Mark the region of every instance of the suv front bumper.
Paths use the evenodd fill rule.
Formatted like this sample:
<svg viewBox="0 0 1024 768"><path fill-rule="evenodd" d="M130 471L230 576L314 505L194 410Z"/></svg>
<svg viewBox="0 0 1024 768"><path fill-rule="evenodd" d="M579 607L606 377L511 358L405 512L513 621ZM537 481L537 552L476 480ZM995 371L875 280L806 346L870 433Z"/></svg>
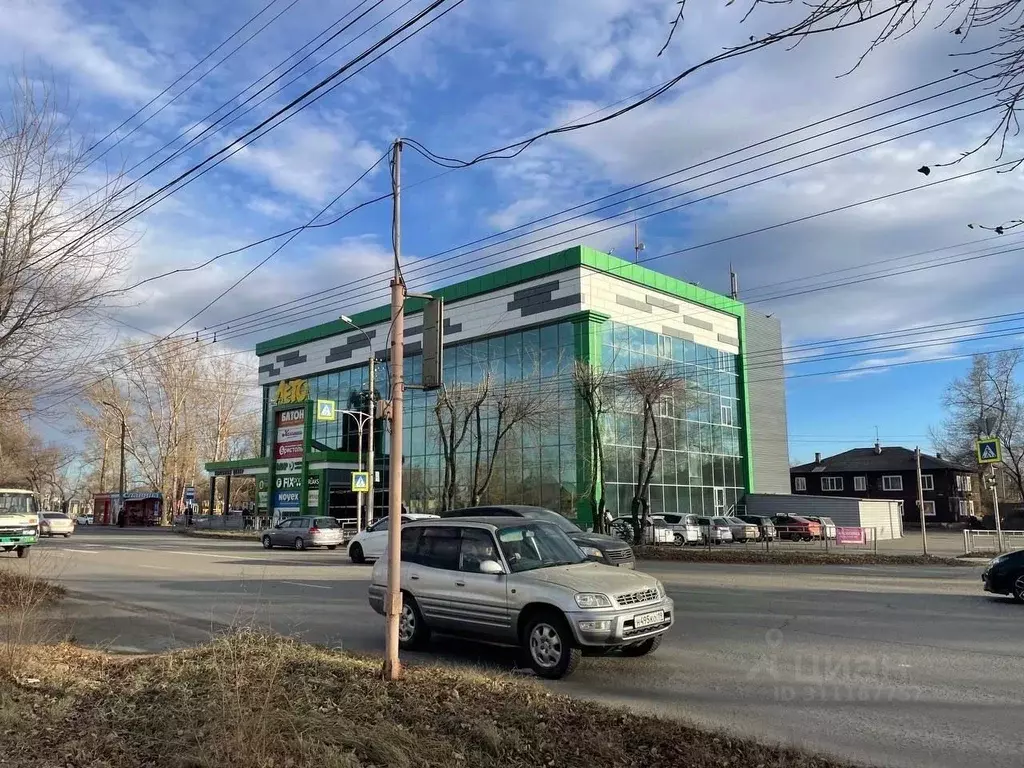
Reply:
<svg viewBox="0 0 1024 768"><path fill-rule="evenodd" d="M643 640L666 632L674 622L674 601L670 598L666 597L659 601L640 605L600 610L581 610L567 612L566 616L577 641L581 646L600 647L623 645ZM635 624L638 617L646 617L661 611L661 619L655 623L637 628Z"/></svg>

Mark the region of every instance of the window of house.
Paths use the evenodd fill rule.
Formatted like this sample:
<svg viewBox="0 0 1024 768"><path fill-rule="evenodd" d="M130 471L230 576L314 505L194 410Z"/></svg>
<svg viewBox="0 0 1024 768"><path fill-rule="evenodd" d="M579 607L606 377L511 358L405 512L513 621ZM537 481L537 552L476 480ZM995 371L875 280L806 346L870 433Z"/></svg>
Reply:
<svg viewBox="0 0 1024 768"><path fill-rule="evenodd" d="M956 489L961 492L971 492L972 488L972 479L970 475L956 475L955 483L956 485Z"/></svg>
<svg viewBox="0 0 1024 768"><path fill-rule="evenodd" d="M883 476L882 481L882 487L884 491L903 491L903 481L901 476Z"/></svg>
<svg viewBox="0 0 1024 768"><path fill-rule="evenodd" d="M935 501L926 500L924 503L924 515L927 517L934 517L936 513L935 508Z"/></svg>
<svg viewBox="0 0 1024 768"><path fill-rule="evenodd" d="M806 492L807 488L806 482L806 478L802 477L794 477L794 487L795 491L800 492Z"/></svg>
<svg viewBox="0 0 1024 768"><path fill-rule="evenodd" d="M854 476L854 490L860 492L865 492L867 488L866 476Z"/></svg>
<svg viewBox="0 0 1024 768"><path fill-rule="evenodd" d="M922 489L928 491L934 491L934 482L932 474L924 474L921 476L922 484Z"/></svg>
<svg viewBox="0 0 1024 768"><path fill-rule="evenodd" d="M723 404L721 407L721 421L724 426L734 426L733 415L733 406Z"/></svg>
<svg viewBox="0 0 1024 768"><path fill-rule="evenodd" d="M843 490L843 478L836 476L823 476L821 479L821 491L838 492Z"/></svg>

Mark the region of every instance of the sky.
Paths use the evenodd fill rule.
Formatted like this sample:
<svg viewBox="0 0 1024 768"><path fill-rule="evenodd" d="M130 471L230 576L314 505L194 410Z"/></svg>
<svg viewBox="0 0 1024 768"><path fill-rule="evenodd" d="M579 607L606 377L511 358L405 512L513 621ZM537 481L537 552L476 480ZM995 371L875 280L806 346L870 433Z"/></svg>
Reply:
<svg viewBox="0 0 1024 768"><path fill-rule="evenodd" d="M407 145L403 158L402 250L410 290L425 290L580 242L633 259L633 219L640 228L645 266L727 293L730 267L738 274L741 299L781 319L784 330L791 459L799 461L874 442L930 448L929 429L942 421L942 390L968 365L965 355L1019 345L1021 325L1001 315L1018 311L1019 233L998 236L967 224L995 225L1019 216L1020 173L983 170L1001 161L992 147L953 163L981 142L998 118L990 94L962 73L969 60L949 56L985 43L984 30L969 42L931 23L862 57L875 30L860 28L761 51L701 69L647 105L605 123L539 140L517 156L452 170L430 162ZM306 223L327 206L326 221L389 191L386 153L394 137L410 137L441 156L469 158L553 127L602 116L705 58L772 28L793 9L769 4L741 23L742 9L718 1L694 5L663 54L658 56L677 6L669 0L466 0L393 50L378 49L347 70L332 91L249 144L238 138L429 4L424 0L230 0L220 3L101 0L7 0L0 22L0 65L58 85L69 122L91 151L82 182L97 183L123 172L135 183L125 199L142 213L126 224L134 244L124 286L203 263L219 254ZM385 302L391 245L389 204L367 203L334 225L303 231L273 255L283 238L136 287L97 316L107 343L150 340L173 332L195 334L225 353L249 354L257 341ZM221 162L152 207L146 196L221 149ZM529 222L605 196L605 201L536 223Z"/></svg>

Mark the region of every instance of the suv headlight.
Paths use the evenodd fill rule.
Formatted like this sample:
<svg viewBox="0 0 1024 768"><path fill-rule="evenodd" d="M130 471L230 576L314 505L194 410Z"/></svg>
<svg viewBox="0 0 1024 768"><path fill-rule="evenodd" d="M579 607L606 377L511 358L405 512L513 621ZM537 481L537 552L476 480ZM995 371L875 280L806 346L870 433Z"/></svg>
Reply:
<svg viewBox="0 0 1024 768"><path fill-rule="evenodd" d="M604 560L603 553L597 548L585 545L578 545L583 555L589 558L595 558L600 560Z"/></svg>
<svg viewBox="0 0 1024 768"><path fill-rule="evenodd" d="M666 595L666 591L664 586L662 582L656 581L655 585L659 598L664 598Z"/></svg>
<svg viewBox="0 0 1024 768"><path fill-rule="evenodd" d="M585 609L610 608L612 604L610 599L607 595L599 593L581 593L575 595L575 601L580 608Z"/></svg>

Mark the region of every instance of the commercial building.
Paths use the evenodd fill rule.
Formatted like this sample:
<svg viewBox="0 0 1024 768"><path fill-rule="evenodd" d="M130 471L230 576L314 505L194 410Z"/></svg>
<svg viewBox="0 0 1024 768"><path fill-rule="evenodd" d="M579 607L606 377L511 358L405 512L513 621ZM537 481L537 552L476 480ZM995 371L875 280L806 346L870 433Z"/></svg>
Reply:
<svg viewBox="0 0 1024 768"><path fill-rule="evenodd" d="M411 388L406 392L404 430L404 500L412 511L438 509L446 488L453 486L457 505L469 504L477 487L479 500L539 504L587 522L591 513L587 480L593 468L588 411L574 389L572 371L578 361L618 375L642 367L664 370L685 380L685 397L661 399L657 406L660 453L650 487L651 512L723 513L749 492L788 493L788 448L779 321L754 311L734 299L585 247L579 246L432 291L445 301L443 379L450 395L487 381L494 397L513 391L542 404L542 418L527 419L496 440L503 427L497 404L487 405L452 434L466 433L447 462L437 416L438 393ZM260 474L260 504L277 516L307 512L353 518L352 472L359 462L356 422L341 411L363 411L369 384L369 359L376 358L377 397L386 397L389 308L380 307L257 344L259 379L263 392L263 450L257 459L208 465L214 475ZM623 400L604 416L602 427L607 504L613 514L628 514L644 431L641 415ZM406 383L422 381L422 299L408 299L404 338ZM386 479L390 442L382 421L376 423L377 473ZM334 419L319 420L316 401L330 401L338 408ZM379 512L387 502L384 483L377 483L374 504ZM488 482L479 482L481 465Z"/></svg>
<svg viewBox="0 0 1024 768"><path fill-rule="evenodd" d="M823 459L819 453L812 462L794 467L790 470L793 494L829 497L848 497L902 502L904 522L913 527L920 527L920 517L917 506L918 488L915 452L907 448L877 444L873 447L857 448ZM946 523L963 522L975 512L973 496L973 470L940 457L922 454L921 463L925 518L928 523Z"/></svg>

